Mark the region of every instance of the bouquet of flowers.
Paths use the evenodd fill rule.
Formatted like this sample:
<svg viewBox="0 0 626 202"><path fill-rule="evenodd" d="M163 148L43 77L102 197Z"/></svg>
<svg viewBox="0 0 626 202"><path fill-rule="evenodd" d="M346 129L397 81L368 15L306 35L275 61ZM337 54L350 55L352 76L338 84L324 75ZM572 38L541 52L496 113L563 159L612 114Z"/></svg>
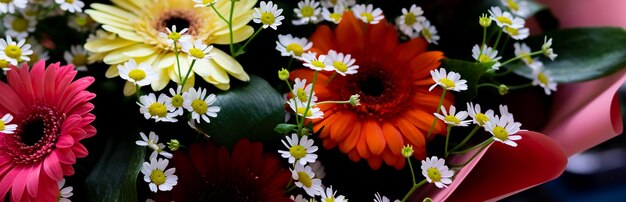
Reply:
<svg viewBox="0 0 626 202"><path fill-rule="evenodd" d="M529 0L433 1L429 2L330 0L276 1L238 0L116 0L95 2L78 0L0 0L4 34L0 42L0 66L3 70L0 86L0 191L9 201L348 201L480 201L500 199L558 177L564 170L568 156L581 152L622 132L621 117L614 93L626 77L626 30L618 27L577 27L581 21L571 21L559 1L534 2ZM626 24L602 24L622 27Z"/></svg>

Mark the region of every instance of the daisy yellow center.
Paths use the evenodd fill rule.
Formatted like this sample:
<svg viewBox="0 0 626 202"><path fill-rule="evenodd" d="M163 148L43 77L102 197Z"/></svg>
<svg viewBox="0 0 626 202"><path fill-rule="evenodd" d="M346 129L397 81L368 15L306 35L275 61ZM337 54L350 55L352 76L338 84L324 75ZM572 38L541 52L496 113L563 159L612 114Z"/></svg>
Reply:
<svg viewBox="0 0 626 202"><path fill-rule="evenodd" d="M303 114L305 113L306 108L304 107L298 107L297 109L297 113L302 115ZM312 110L308 110L308 113L307 111L306 117L310 117L314 114L312 114Z"/></svg>
<svg viewBox="0 0 626 202"><path fill-rule="evenodd" d="M268 12L264 12L264 14L263 12L260 18L261 22L266 25L270 25L274 23L275 21L275 17L272 13Z"/></svg>
<svg viewBox="0 0 626 202"><path fill-rule="evenodd" d="M456 117L452 115L449 115L444 118L445 122L452 123L456 124L456 125L460 124L460 120Z"/></svg>
<svg viewBox="0 0 626 202"><path fill-rule="evenodd" d="M292 146L289 151L291 155L292 156L296 159L300 159L305 157L307 153L305 148L303 146L299 145L294 145L296 146Z"/></svg>
<svg viewBox="0 0 626 202"><path fill-rule="evenodd" d="M6 130L5 129L5 125L4 121L0 120L0 131Z"/></svg>
<svg viewBox="0 0 626 202"><path fill-rule="evenodd" d="M432 38L432 34L431 34L429 29L425 27L422 29L422 34L425 38L430 39Z"/></svg>
<svg viewBox="0 0 626 202"><path fill-rule="evenodd" d="M178 107L177 108L182 106L184 101L183 97L180 95L177 94L172 97L171 102L174 107Z"/></svg>
<svg viewBox="0 0 626 202"><path fill-rule="evenodd" d="M533 61L533 60L529 54L530 53L525 52L521 52L523 53L520 53L521 58L528 63L532 63Z"/></svg>
<svg viewBox="0 0 626 202"><path fill-rule="evenodd" d="M21 57L22 53L22 51L18 46L14 45L7 45L4 51L5 55L11 58L17 59Z"/></svg>
<svg viewBox="0 0 626 202"><path fill-rule="evenodd" d="M17 18L11 23L13 30L14 30L18 32L23 32L27 31L28 25L29 27L29 21L25 19L21 18Z"/></svg>
<svg viewBox="0 0 626 202"><path fill-rule="evenodd" d="M312 180L310 176L305 172L304 172L300 171L302 172L297 172L298 177L298 181L302 183L304 187L310 188L312 185Z"/></svg>
<svg viewBox="0 0 626 202"><path fill-rule="evenodd" d="M0 59L0 68L8 68L10 63L8 63L10 62L4 59Z"/></svg>
<svg viewBox="0 0 626 202"><path fill-rule="evenodd" d="M80 17L75 19L75 23L80 26L84 26L86 25L88 21L87 18Z"/></svg>
<svg viewBox="0 0 626 202"><path fill-rule="evenodd" d="M511 34L509 35L515 36L519 35L519 33L518 29L513 28L509 27L504 27L505 31L507 31L507 33Z"/></svg>
<svg viewBox="0 0 626 202"><path fill-rule="evenodd" d="M417 22L417 18L413 13L409 12L404 15L404 24L409 25L409 26L412 25Z"/></svg>
<svg viewBox="0 0 626 202"><path fill-rule="evenodd" d="M146 78L146 72L140 69L132 69L128 74L129 77L136 81L140 81ZM73 63L75 61L76 59L73 59Z"/></svg>
<svg viewBox="0 0 626 202"><path fill-rule="evenodd" d="M322 62L318 60L315 60L311 62L312 65L319 69L321 69L325 68L325 64Z"/></svg>
<svg viewBox="0 0 626 202"><path fill-rule="evenodd" d="M438 81L446 87L444 88L449 88L447 89L454 88L456 86L455 82L447 78L443 78Z"/></svg>
<svg viewBox="0 0 626 202"><path fill-rule="evenodd" d="M168 39L170 39L174 41L178 41L181 37L181 34L177 32L172 32L168 34Z"/></svg>
<svg viewBox="0 0 626 202"><path fill-rule="evenodd" d="M497 126L493 128L493 133L495 137L503 141L508 140L509 136L509 134L506 130L506 129L500 126Z"/></svg>
<svg viewBox="0 0 626 202"><path fill-rule="evenodd" d="M189 54L194 57L197 58L204 58L205 56L205 52L200 49L196 48L192 48L189 50Z"/></svg>
<svg viewBox="0 0 626 202"><path fill-rule="evenodd" d="M296 56L301 56L303 52L304 51L302 46L296 43L292 43L286 46L286 50L289 52L294 52L292 53Z"/></svg>
<svg viewBox="0 0 626 202"><path fill-rule="evenodd" d="M74 65L79 66L85 65L87 62L87 56L83 54L78 54L73 57L72 62ZM143 75L145 79L145 72ZM142 72L144 71L138 70Z"/></svg>
<svg viewBox="0 0 626 202"><path fill-rule="evenodd" d="M213 0L203 0L202 3L206 5L209 4L213 3L215 1Z"/></svg>
<svg viewBox="0 0 626 202"><path fill-rule="evenodd" d="M302 88L298 88L296 91L297 96L300 101L302 102L306 102L307 100L307 95L306 91Z"/></svg>
<svg viewBox="0 0 626 202"><path fill-rule="evenodd" d="M332 5L336 5L337 4L337 0L330 0L330 2Z"/></svg>
<svg viewBox="0 0 626 202"><path fill-rule="evenodd" d="M475 118L479 125L484 125L488 120L489 122L489 119L485 114L481 113L477 113L475 116Z"/></svg>
<svg viewBox="0 0 626 202"><path fill-rule="evenodd" d="M0 0L0 3L3 3L7 4L12 2L14 0Z"/></svg>
<svg viewBox="0 0 626 202"><path fill-rule="evenodd" d="M306 6L301 9L301 13L303 17L312 17L314 14L314 8L309 6Z"/></svg>
<svg viewBox="0 0 626 202"><path fill-rule="evenodd" d="M513 0L506 0L506 2L508 5L510 9L515 11L519 10L519 5Z"/></svg>
<svg viewBox="0 0 626 202"><path fill-rule="evenodd" d="M539 73L537 76L537 78L542 84L547 85L548 83L548 77L543 73Z"/></svg>
<svg viewBox="0 0 626 202"><path fill-rule="evenodd" d="M339 22L341 20L342 16L342 14L338 13L331 13L329 17L335 22Z"/></svg>
<svg viewBox="0 0 626 202"><path fill-rule="evenodd" d="M324 202L335 202L334 198L326 198Z"/></svg>
<svg viewBox="0 0 626 202"><path fill-rule="evenodd" d="M150 176L151 181L157 185L161 185L161 184L165 183L166 179L165 173L163 171L156 169L154 170L153 170Z"/></svg>
<svg viewBox="0 0 626 202"><path fill-rule="evenodd" d="M442 179L440 171L437 168L433 167L429 167L427 171L428 177L434 182L438 182Z"/></svg>
<svg viewBox="0 0 626 202"><path fill-rule="evenodd" d="M496 17L496 20L501 23L504 24L508 25L512 25L512 20L509 18L503 16L500 16Z"/></svg>
<svg viewBox="0 0 626 202"><path fill-rule="evenodd" d="M165 105L161 103L157 102L155 102L148 107L148 111L151 116L164 117L167 115L167 109Z"/></svg>
<svg viewBox="0 0 626 202"><path fill-rule="evenodd" d="M371 13L365 12L364 12L359 15L367 21L365 22L371 22L374 20L374 16Z"/></svg>
<svg viewBox="0 0 626 202"><path fill-rule="evenodd" d="M197 100L192 101L191 105L194 112L198 113L199 114L205 114L208 110L208 105L204 101L200 99L195 99Z"/></svg>
<svg viewBox="0 0 626 202"><path fill-rule="evenodd" d="M70 4L74 3L74 0L65 0L66 3L70 3Z"/></svg>
<svg viewBox="0 0 626 202"><path fill-rule="evenodd" d="M345 72L349 69L345 63L339 61L335 61L334 63L333 61L333 65L338 71Z"/></svg>
<svg viewBox="0 0 626 202"><path fill-rule="evenodd" d="M490 60L492 59L488 56L484 54L480 54L479 59L478 57L479 62L483 63L488 62L492 61Z"/></svg>

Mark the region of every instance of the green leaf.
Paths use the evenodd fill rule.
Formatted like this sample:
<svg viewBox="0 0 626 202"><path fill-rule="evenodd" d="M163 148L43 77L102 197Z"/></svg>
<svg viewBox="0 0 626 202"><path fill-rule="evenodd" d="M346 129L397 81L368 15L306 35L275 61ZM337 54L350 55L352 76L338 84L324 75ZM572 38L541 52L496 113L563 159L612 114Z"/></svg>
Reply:
<svg viewBox="0 0 626 202"><path fill-rule="evenodd" d="M217 93L217 101L214 103L221 108L216 118L212 118L210 123L204 123L200 124L200 128L209 135L214 140L223 146L232 147L240 138L247 138L253 141L264 141L282 137L274 131L274 127L284 122L285 113L283 97L271 86L264 80L257 76L252 75L250 81L231 88L231 90Z"/></svg>
<svg viewBox="0 0 626 202"><path fill-rule="evenodd" d="M621 28L607 28L578 28L557 30L546 34L549 38L553 38L553 42L552 47L558 56L555 61L551 61L545 57L541 59L545 67L549 69L554 80L558 83L565 83L586 81L606 76L619 70L626 66L626 31ZM521 63L510 65L506 68L515 68L514 72L527 78L532 78L532 71L528 68L520 68L525 64ZM535 50L539 50L544 40L544 36L536 36L528 39L527 41L530 47Z"/></svg>
<svg viewBox="0 0 626 202"><path fill-rule="evenodd" d="M136 132L135 135L122 135L112 136L108 141L103 155L87 178L85 183L88 196L88 201L102 201L106 202L113 201L137 201L136 180L145 158L145 148L135 145L135 142L139 137Z"/></svg>
<svg viewBox="0 0 626 202"><path fill-rule="evenodd" d="M286 134L291 132L298 126L294 124L280 123L282 124L278 124L274 129L274 131L275 131L282 134Z"/></svg>
<svg viewBox="0 0 626 202"><path fill-rule="evenodd" d="M477 95L477 88L478 82L483 74L492 67L495 62L483 63L478 63L452 59L448 58L442 59L442 67L450 71L453 71L461 74L461 79L467 80L468 90L460 93L461 96L456 99L465 101L470 100Z"/></svg>

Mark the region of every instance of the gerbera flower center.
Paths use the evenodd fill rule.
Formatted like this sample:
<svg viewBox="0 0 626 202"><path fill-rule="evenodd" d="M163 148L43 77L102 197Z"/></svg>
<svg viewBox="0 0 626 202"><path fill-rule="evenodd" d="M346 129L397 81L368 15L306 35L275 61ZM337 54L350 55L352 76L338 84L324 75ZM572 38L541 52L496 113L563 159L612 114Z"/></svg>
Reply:
<svg viewBox="0 0 626 202"><path fill-rule="evenodd" d="M381 95L382 95L385 90L385 86L383 81L381 78L374 76L369 76L359 82L360 86L360 90L366 95L373 97L377 97Z"/></svg>
<svg viewBox="0 0 626 202"><path fill-rule="evenodd" d="M515 11L519 10L519 5L513 0L506 0L507 5L508 3L509 8Z"/></svg>
<svg viewBox="0 0 626 202"><path fill-rule="evenodd" d="M506 129L500 126L497 126L493 128L493 133L495 137L503 141L508 140L509 136L509 134L506 130Z"/></svg>
<svg viewBox="0 0 626 202"><path fill-rule="evenodd" d="M264 12L264 14L263 12L260 18L261 22L266 25L270 25L274 23L275 21L275 17L272 13L268 12Z"/></svg>
<svg viewBox="0 0 626 202"><path fill-rule="evenodd" d="M297 109L297 113L302 115L304 114L306 110L306 106L302 107L298 107ZM314 116L313 115L312 110L309 109L305 116L306 117Z"/></svg>
<svg viewBox="0 0 626 202"><path fill-rule="evenodd" d="M301 56L303 52L303 47L300 45L296 43L292 43L286 46L286 50L289 52L293 52L295 56Z"/></svg>
<svg viewBox="0 0 626 202"><path fill-rule="evenodd" d="M302 183L303 185L304 186L308 188L312 186L312 180L310 176L305 172L297 172L298 177L298 181Z"/></svg>
<svg viewBox="0 0 626 202"><path fill-rule="evenodd" d="M438 81L443 84L444 86L445 84L445 87L449 89L450 88L454 88L456 86L455 82L447 78L443 78Z"/></svg>
<svg viewBox="0 0 626 202"><path fill-rule="evenodd" d="M166 32L166 28L170 28L175 25L179 31L188 27L188 34L194 36L199 33L200 26L206 23L200 16L199 17L197 12L186 10L169 10L162 13L155 21L154 28L159 32Z"/></svg>
<svg viewBox="0 0 626 202"><path fill-rule="evenodd" d="M432 168L428 168L427 171L428 177L434 182L438 182L442 179L440 171L436 168L434 167L430 167Z"/></svg>
<svg viewBox="0 0 626 202"><path fill-rule="evenodd" d="M200 99L197 99L191 102L193 103L191 104L194 111L195 112L199 114L205 114L208 110L208 105L204 101Z"/></svg>
<svg viewBox="0 0 626 202"><path fill-rule="evenodd" d="M333 61L333 65L338 71L345 72L349 69L345 63L339 61L335 61L334 63Z"/></svg>
<svg viewBox="0 0 626 202"><path fill-rule="evenodd" d="M309 6L306 6L301 9L301 13L303 17L312 17L314 14L314 8L313 8Z"/></svg>
<svg viewBox="0 0 626 202"><path fill-rule="evenodd" d="M59 115L56 111L47 107L39 106L34 106L28 110L24 111L17 120L18 127L14 134L11 134L10 139L14 140L7 142L8 154L13 157L13 162L19 164L30 164L38 162L44 159L54 148L60 133L61 124L64 117Z"/></svg>
<svg viewBox="0 0 626 202"><path fill-rule="evenodd" d="M5 52L4 50L5 55L11 58L16 58L14 59L20 58L21 54L22 56L22 52L21 50L18 46L14 45L8 45L7 47L6 45Z"/></svg>
<svg viewBox="0 0 626 202"><path fill-rule="evenodd" d="M364 12L360 14L361 17L365 19L368 23L373 21L374 20L374 16L370 13L366 12Z"/></svg>
<svg viewBox="0 0 626 202"><path fill-rule="evenodd" d="M449 115L445 117L445 122L453 123L458 125L459 123L460 125L460 120L456 117L452 115Z"/></svg>
<svg viewBox="0 0 626 202"><path fill-rule="evenodd" d="M496 20L499 22L503 24L510 25L512 25L512 20L506 17L502 16L498 16L497 15Z"/></svg>
<svg viewBox="0 0 626 202"><path fill-rule="evenodd" d="M537 78L542 84L547 85L548 83L548 77L542 72L543 73L539 73L537 76Z"/></svg>
<svg viewBox="0 0 626 202"><path fill-rule="evenodd" d="M87 63L87 56L83 54L75 54L72 60L72 64L77 65L75 66L80 66L88 64ZM144 79L145 77L145 72L144 74ZM130 75L129 76L130 78Z"/></svg>
<svg viewBox="0 0 626 202"><path fill-rule="evenodd" d="M514 36L520 35L519 34L519 33L518 29L513 28L509 27L504 27L505 30L510 34Z"/></svg>
<svg viewBox="0 0 626 202"><path fill-rule="evenodd" d="M307 96L308 96L306 92L303 88L298 88L296 91L298 99L302 102L307 102Z"/></svg>
<svg viewBox="0 0 626 202"><path fill-rule="evenodd" d="M129 77L136 81L140 81L146 78L146 72L140 69L132 69L128 74Z"/></svg>
<svg viewBox="0 0 626 202"><path fill-rule="evenodd" d="M151 181L157 185L161 185L161 184L165 183L166 179L166 177L163 171L156 169L154 170L153 170L150 176Z"/></svg>
<svg viewBox="0 0 626 202"><path fill-rule="evenodd" d="M483 125L487 122L489 121L489 119L485 114L481 113L477 113L475 116L475 118L478 123L478 124L482 126Z"/></svg>
<svg viewBox="0 0 626 202"><path fill-rule="evenodd" d="M184 100L182 96L178 94L177 94L173 96L171 100L173 106L177 108L182 106L184 101Z"/></svg>
<svg viewBox="0 0 626 202"><path fill-rule="evenodd" d="M164 117L167 115L167 109L165 105L161 103L157 102L156 102L148 106L148 111L151 116Z"/></svg>
<svg viewBox="0 0 626 202"><path fill-rule="evenodd" d="M303 146L299 145L295 145L291 147L289 151L292 156L296 159L300 159L306 156L307 153L305 148Z"/></svg>
<svg viewBox="0 0 626 202"><path fill-rule="evenodd" d="M190 55L191 55L196 58L203 58L205 57L205 53L200 49L196 48L191 48L189 51Z"/></svg>
<svg viewBox="0 0 626 202"><path fill-rule="evenodd" d="M21 18L17 18L12 22L12 26L13 30L17 31L18 32L23 32L27 31L27 29L29 25L29 21L25 19Z"/></svg>
<svg viewBox="0 0 626 202"><path fill-rule="evenodd" d="M405 22L404 22L405 24L410 26L411 25L412 25L417 22L417 18L416 17L413 13L409 12L405 14L404 17Z"/></svg>

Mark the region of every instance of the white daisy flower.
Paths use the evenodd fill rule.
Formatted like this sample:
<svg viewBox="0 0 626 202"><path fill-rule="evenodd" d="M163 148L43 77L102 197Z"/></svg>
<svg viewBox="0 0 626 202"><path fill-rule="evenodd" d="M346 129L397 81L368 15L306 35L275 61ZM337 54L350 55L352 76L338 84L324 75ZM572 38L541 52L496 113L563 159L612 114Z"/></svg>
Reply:
<svg viewBox="0 0 626 202"><path fill-rule="evenodd" d="M336 6L341 5L345 8L351 7L352 6L356 4L356 0L321 0L321 3L322 7L327 8L335 7Z"/></svg>
<svg viewBox="0 0 626 202"><path fill-rule="evenodd" d="M314 0L306 0L298 2L298 8L294 8L294 11L299 19L291 21L295 25L302 25L306 24L310 22L315 23L319 22L319 17L321 13L320 3Z"/></svg>
<svg viewBox="0 0 626 202"><path fill-rule="evenodd" d="M87 71L87 64L91 64L91 63L88 59L88 52L84 49L82 45L75 45L71 46L69 51L65 51L64 54L64 58L68 64L73 64L76 70L81 71ZM142 83L150 82L155 80L140 80L138 81L143 81ZM149 71L153 71L151 67ZM144 69L147 65L149 64L145 64ZM126 75L129 76L130 72ZM155 79L157 78L155 77L151 79ZM119 70L120 66L118 66ZM144 70L140 70L138 71L142 71ZM148 72L143 72L146 73ZM156 76L156 72L155 75Z"/></svg>
<svg viewBox="0 0 626 202"><path fill-rule="evenodd" d="M369 4L365 5L366 4L358 4L354 6L353 6L351 10L353 11L353 14L364 22L370 24L377 24L382 20L385 18L381 9L379 8L374 8L373 5Z"/></svg>
<svg viewBox="0 0 626 202"><path fill-rule="evenodd" d="M385 196L381 195L378 192L376 193L375 194L374 202L390 202L390 199ZM396 200L393 202L400 202L400 200Z"/></svg>
<svg viewBox="0 0 626 202"><path fill-rule="evenodd" d="M65 178L61 178L63 179L57 182L57 183L59 191L58 200L58 202L70 202L72 201L68 199L73 195L72 190L73 192L73 187L71 186L64 187L66 181Z"/></svg>
<svg viewBox="0 0 626 202"><path fill-rule="evenodd" d="M266 2L262 1L261 0L260 6L259 8L255 8L254 7L255 11L253 14L253 20L255 23L259 23L263 24L263 29L270 27L275 30L277 30L277 26L281 25L282 21L285 17L281 15L283 11L283 9L279 9L278 6L271 1Z"/></svg>
<svg viewBox="0 0 626 202"><path fill-rule="evenodd" d="M295 82L293 88L292 93L296 99L297 98L300 102L305 103L307 103L310 95L312 95L311 101L311 105L315 105L313 104L316 103L318 98L315 96L315 92L311 93L312 88L312 84L311 83L307 85L306 83L306 79L295 78Z"/></svg>
<svg viewBox="0 0 626 202"><path fill-rule="evenodd" d="M288 102L289 105L291 109L299 115L303 117L306 110L306 107L307 103L304 103L299 100L291 98ZM316 119L323 118L323 113L320 108L316 107L317 106L312 103L311 102L309 110L306 112L306 116L305 117L309 119Z"/></svg>
<svg viewBox="0 0 626 202"><path fill-rule="evenodd" d="M455 106L451 105L448 113L443 105L440 108L442 114L436 113L434 113L435 116L446 123L446 124L454 126L459 126L466 127L473 120L465 120L469 114L465 111L459 111L457 114Z"/></svg>
<svg viewBox="0 0 626 202"><path fill-rule="evenodd" d="M209 52L213 49L213 46L211 45L204 44L201 39L197 40L192 42L191 40L183 42L182 43L182 51L189 54L191 56L195 59L200 60L209 61L210 58L213 58L214 55Z"/></svg>
<svg viewBox="0 0 626 202"><path fill-rule="evenodd" d="M503 28L503 32L504 32L510 36L512 38L516 40L521 40L526 39L529 35L529 29L525 27L519 28L514 28L506 26Z"/></svg>
<svg viewBox="0 0 626 202"><path fill-rule="evenodd" d="M217 0L194 0L192 1L196 3L194 6L195 7L209 7L213 5L219 1Z"/></svg>
<svg viewBox="0 0 626 202"><path fill-rule="evenodd" d="M531 49L530 48L527 44L523 43L514 43L514 53L516 57L521 57L521 60L528 66L533 69L539 68L543 66L543 63L537 58L531 58L530 53L531 53Z"/></svg>
<svg viewBox="0 0 626 202"><path fill-rule="evenodd" d="M60 5L61 10L71 12L69 13L82 12L82 8L83 8L85 4L80 0L55 0L56 3Z"/></svg>
<svg viewBox="0 0 626 202"><path fill-rule="evenodd" d="M309 200L305 198L301 195L300 194L296 196L291 195L293 196L290 196L290 199L295 202L309 202Z"/></svg>
<svg viewBox="0 0 626 202"><path fill-rule="evenodd" d="M318 190L319 192L321 197L321 201L328 202L347 202L348 200L343 195L335 196L337 192L336 190L334 191L333 192L332 185L331 186L326 188L326 190L322 189Z"/></svg>
<svg viewBox="0 0 626 202"><path fill-rule="evenodd" d="M320 161L316 161L313 163L309 163L309 165L312 169L315 174L316 178L321 179L323 179L325 176L325 168Z"/></svg>
<svg viewBox="0 0 626 202"><path fill-rule="evenodd" d="M425 12L423 12L422 8L414 4L407 10L406 8L402 8L402 15L396 18L396 24L401 32L408 36L416 36L415 32L420 32L423 28L421 23L427 19L421 15Z"/></svg>
<svg viewBox="0 0 626 202"><path fill-rule="evenodd" d="M436 34L438 33L436 27L433 25L431 25L430 21L426 20L425 19L422 23L421 36L422 36L430 43L435 44L439 44L437 43L440 38L441 37Z"/></svg>
<svg viewBox="0 0 626 202"><path fill-rule="evenodd" d="M553 79L550 74L550 71L542 67L538 67L540 68L533 69L532 76L533 74L533 80L532 85L535 86L540 85L543 89L544 87L544 91L547 95L551 95L551 91L556 91L557 89L557 83L553 81Z"/></svg>
<svg viewBox="0 0 626 202"><path fill-rule="evenodd" d="M139 146L145 146L153 150L153 155L159 154L167 158L172 158L173 155L171 153L164 151L165 145L165 144L157 142L159 141L159 136L155 134L157 133L151 131L148 137L142 132L140 132L140 136L143 140L137 140L135 143Z"/></svg>
<svg viewBox="0 0 626 202"><path fill-rule="evenodd" d="M281 56L291 56L297 59L300 59L302 55L305 51L307 51L312 47L313 43L308 41L306 38L302 38L294 37L290 34L286 34L288 35L278 35L278 40L276 43L276 50L280 51L281 52Z"/></svg>
<svg viewBox="0 0 626 202"><path fill-rule="evenodd" d="M154 81L158 80L158 73L151 67L149 63L144 62L137 65L134 59L130 59L130 60L121 65L117 65L119 72L121 78L139 86L143 86L150 85ZM70 61L75 60L76 56Z"/></svg>
<svg viewBox="0 0 626 202"><path fill-rule="evenodd" d="M338 4L331 8L333 8L333 12L330 12L330 9L325 7L323 8L322 13L323 18L328 21L337 24L340 22L343 16L344 10L345 12L345 8L343 5L339 4Z"/></svg>
<svg viewBox="0 0 626 202"><path fill-rule="evenodd" d="M15 124L7 124L9 123L13 120L13 116L12 115L7 113L0 119L0 133L9 134L13 134L16 129L17 129L17 125Z"/></svg>
<svg viewBox="0 0 626 202"><path fill-rule="evenodd" d="M47 61L49 59L49 55L48 51L45 51L43 47L39 44L35 43L33 43L31 49L34 52L30 55L29 56L29 63L32 65L38 61L41 60Z"/></svg>
<svg viewBox="0 0 626 202"><path fill-rule="evenodd" d="M477 61L481 63L486 63L494 61L496 62L492 67L492 69L498 70L502 63L498 62L498 61L502 58L498 56L498 51L495 49L486 45L483 45L482 49L478 46L480 45L475 45L472 49L472 57Z"/></svg>
<svg viewBox="0 0 626 202"><path fill-rule="evenodd" d="M171 100L171 104L173 107L173 111L170 111L176 116L178 116L183 114L184 112L184 108L183 103L184 105L184 99L182 96L182 86L178 86L175 91L173 88L168 89L171 96L170 102Z"/></svg>
<svg viewBox="0 0 626 202"><path fill-rule="evenodd" d="M332 71L334 70L332 66L328 64L326 55L322 55L316 56L317 54L313 52L307 52L302 55L302 59L304 63L303 65L310 68L311 69L317 71Z"/></svg>
<svg viewBox="0 0 626 202"><path fill-rule="evenodd" d="M6 0L0 2L0 12L3 13L14 13L16 9L17 8L22 9L26 8L26 6L28 2L28 0Z"/></svg>
<svg viewBox="0 0 626 202"><path fill-rule="evenodd" d="M288 148L288 151L282 150L278 150L283 158L287 158L289 163L294 164L296 161L301 164L305 165L310 162L311 163L315 162L317 158L317 155L313 153L318 150L318 146L314 146L314 141L306 136L303 136L300 140L297 134L293 133L291 137L287 136L285 137L287 141L281 140L284 146Z"/></svg>
<svg viewBox="0 0 626 202"><path fill-rule="evenodd" d="M11 36L6 36L6 40L0 38L0 58L3 58L8 61L13 65L17 65L22 62L26 61L30 61L29 55L30 55L34 52L30 49L31 45L25 43L25 39L21 39L17 42L12 40Z"/></svg>
<svg viewBox="0 0 626 202"><path fill-rule="evenodd" d="M210 106L217 100L215 94L211 94L207 95L207 90L202 88L198 88L198 90L191 88L186 92L182 95L184 100L183 107L192 113L192 117L198 124L202 118L206 123L210 123L209 117L215 118L220 110L220 106Z"/></svg>
<svg viewBox="0 0 626 202"><path fill-rule="evenodd" d="M347 74L356 74L359 67L358 65L355 65L356 60L353 57L352 59L350 54L337 53L336 51L332 50L330 50L326 58L328 64L330 64L332 69L336 71L340 75L344 76Z"/></svg>
<svg viewBox="0 0 626 202"><path fill-rule="evenodd" d="M77 13L79 14L72 15L69 17L68 22L68 26L80 32L89 32L94 30L98 25L90 16L84 13Z"/></svg>
<svg viewBox="0 0 626 202"><path fill-rule="evenodd" d="M551 48L552 42L552 38L548 39L547 37L548 36L544 37L544 42L542 46L542 50L544 55L549 58L553 61L558 55L554 53L553 49Z"/></svg>
<svg viewBox="0 0 626 202"><path fill-rule="evenodd" d="M177 122L177 119L174 118L174 114L167 112L172 111L173 107L170 102L170 98L164 94L159 94L158 100L153 92L149 94L140 97L140 102L136 103L140 106L140 113L142 113L146 119L154 118L156 122L162 121L165 122Z"/></svg>
<svg viewBox="0 0 626 202"><path fill-rule="evenodd" d="M480 104L475 104L475 106L472 102L468 102L470 103L467 103L468 115L473 119L472 122L481 126L485 126L483 125L490 120L489 117L494 115L494 111L490 109L488 110L484 113L481 112L481 108Z"/></svg>
<svg viewBox="0 0 626 202"><path fill-rule="evenodd" d="M521 18L512 16L511 13L504 11L504 12L498 7L492 7L489 11L490 15L491 13L491 18L496 22L499 27L505 27L505 26L513 28L522 28L524 25L525 21Z"/></svg>
<svg viewBox="0 0 626 202"><path fill-rule="evenodd" d="M321 194L319 191L322 185L320 179L315 178L315 174L312 171L310 166L306 166L301 164L295 164L294 170L291 170L292 174L292 178L293 178L297 187L304 189L309 196L314 197Z"/></svg>
<svg viewBox="0 0 626 202"><path fill-rule="evenodd" d="M10 63L7 59L5 59L2 57L0 57L0 67L6 75L6 72L11 70L10 67L11 64Z"/></svg>
<svg viewBox="0 0 626 202"><path fill-rule="evenodd" d="M506 105L500 105L499 108L499 110L501 117L511 117L509 118L513 119L513 114L508 111L508 106Z"/></svg>
<svg viewBox="0 0 626 202"><path fill-rule="evenodd" d="M528 13L529 15L529 10L527 2L524 0L500 0L502 4L510 10L513 14L523 17L527 17Z"/></svg>
<svg viewBox="0 0 626 202"><path fill-rule="evenodd" d="M166 27L166 29L167 33L163 32L159 32L159 34L158 34L161 38L166 39L166 43L169 45L175 44L173 43L177 41L180 42L186 42L191 40L191 36L187 34L185 34L188 30L188 28L185 28L179 31L177 31L176 25L172 25L172 29Z"/></svg>
<svg viewBox="0 0 626 202"><path fill-rule="evenodd" d="M144 161L141 171L144 175L144 181L148 183L151 191L156 193L158 191L168 191L172 190L173 186L177 185L178 176L174 175L176 168L170 168L166 170L167 166L169 162L167 159L161 159L151 158L149 163Z"/></svg>
<svg viewBox="0 0 626 202"><path fill-rule="evenodd" d="M446 74L446 72L445 68L439 68L439 70L435 69L430 71L432 78L436 83L432 85L429 89L431 92L434 87L438 85L445 89L459 92L463 90L467 90L466 80L462 79L461 80L461 75L455 72L451 71L450 72Z"/></svg>
<svg viewBox="0 0 626 202"><path fill-rule="evenodd" d="M496 116L489 117L490 121L486 123L484 127L486 131L487 131L493 135L493 140L515 147L517 146L516 140L520 140L522 137L519 135L513 135L520 131L521 123L514 121L513 117L509 116L504 116L500 117L496 115Z"/></svg>
<svg viewBox="0 0 626 202"><path fill-rule="evenodd" d="M26 38L29 34L29 32L34 32L37 22L35 19L22 17L21 15L17 16L11 15L5 15L3 20L6 30L5 34L18 39Z"/></svg>
<svg viewBox="0 0 626 202"><path fill-rule="evenodd" d="M453 171L448 169L448 168L445 164L445 159L436 157L437 156L432 156L431 158L427 158L421 161L421 165L422 175L426 177L426 179L429 183L433 183L439 188L443 188L452 183L451 179L455 173Z"/></svg>

